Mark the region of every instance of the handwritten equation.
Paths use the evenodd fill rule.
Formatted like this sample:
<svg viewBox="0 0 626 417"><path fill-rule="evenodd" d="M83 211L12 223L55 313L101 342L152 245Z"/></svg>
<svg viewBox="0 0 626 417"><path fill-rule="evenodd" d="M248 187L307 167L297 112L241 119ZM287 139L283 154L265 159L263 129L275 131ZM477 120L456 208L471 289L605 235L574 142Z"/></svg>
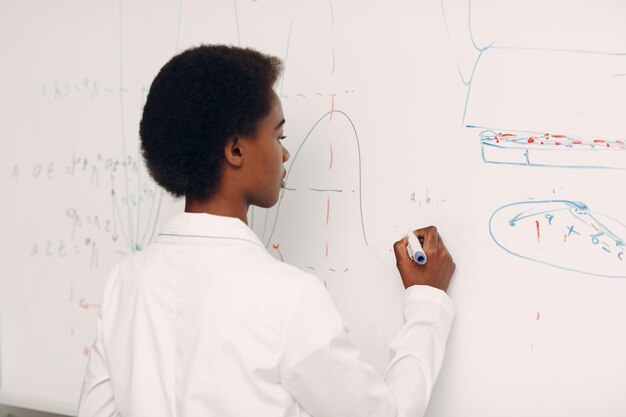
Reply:
<svg viewBox="0 0 626 417"><path fill-rule="evenodd" d="M554 200L532 201L508 203L494 211L489 222L489 232L493 240L500 248L513 255L523 259L566 270L597 276L616 278L626 278L625 243L626 225L614 218L604 214L593 212L585 203L567 200Z"/></svg>

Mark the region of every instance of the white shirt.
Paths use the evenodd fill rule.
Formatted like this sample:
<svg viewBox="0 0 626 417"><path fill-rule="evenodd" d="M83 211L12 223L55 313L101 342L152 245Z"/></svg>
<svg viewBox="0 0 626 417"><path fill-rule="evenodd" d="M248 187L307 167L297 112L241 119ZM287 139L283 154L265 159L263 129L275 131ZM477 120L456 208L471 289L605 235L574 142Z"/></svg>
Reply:
<svg viewBox="0 0 626 417"><path fill-rule="evenodd" d="M404 298L405 325L389 346L392 358L384 377L363 361L325 287L317 278L273 258L251 229L238 219L204 214L183 213L175 216L147 249L131 256L113 268L107 280L97 327L97 334L88 363L79 406L78 416L175 417L250 416L383 417L423 415L443 359L446 342L453 317L453 304L444 292L427 286L413 286L406 290Z"/></svg>

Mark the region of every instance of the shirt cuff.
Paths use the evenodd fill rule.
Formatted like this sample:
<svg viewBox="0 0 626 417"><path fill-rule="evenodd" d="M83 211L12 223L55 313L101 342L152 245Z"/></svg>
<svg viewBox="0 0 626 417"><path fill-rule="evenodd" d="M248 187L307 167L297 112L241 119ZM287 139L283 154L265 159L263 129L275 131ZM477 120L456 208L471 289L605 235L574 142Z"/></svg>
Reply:
<svg viewBox="0 0 626 417"><path fill-rule="evenodd" d="M405 290L403 304L403 309L405 321L419 320L438 321L443 314L451 323L455 313L455 308L453 303L449 296L442 290L426 285L413 285Z"/></svg>

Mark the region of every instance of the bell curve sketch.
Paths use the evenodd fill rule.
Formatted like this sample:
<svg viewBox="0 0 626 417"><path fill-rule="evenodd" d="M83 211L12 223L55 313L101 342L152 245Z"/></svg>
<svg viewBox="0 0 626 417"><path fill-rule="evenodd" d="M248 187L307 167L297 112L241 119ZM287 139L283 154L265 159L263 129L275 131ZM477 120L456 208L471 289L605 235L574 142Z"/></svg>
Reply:
<svg viewBox="0 0 626 417"><path fill-rule="evenodd" d="M584 203L570 200L530 200L505 204L494 211L489 220L489 233L495 244L508 253L517 257L552 267L599 277L618 278L626 278L625 242L626 225L613 217L593 211Z"/></svg>
<svg viewBox="0 0 626 417"><path fill-rule="evenodd" d="M327 112L315 122L294 154L285 179L286 185L277 206L276 215L267 240L271 241L275 229L280 217L281 206L284 199L289 198L288 193L303 191L322 195L326 195L326 202L330 201L329 195L333 194L350 193L356 194L354 198L358 206L358 215L363 242L368 246L363 217L363 205L361 195L361 147L357 130L349 116L341 110L334 109ZM323 121L327 121L329 126L338 123L340 119L348 123L350 132L348 139L353 139L354 143L342 145L355 145L351 158L351 163L356 163L355 169L351 172L357 176L348 184L343 184L342 179L335 175L331 175L326 178L318 177L319 183L303 185L301 178L293 178L298 168L298 157L305 156L304 151L312 144L311 139ZM333 151L333 142L329 141L327 154L328 162L324 164L324 171L331 173L333 166L338 158L337 143ZM329 213L327 211L325 220L328 220ZM294 179L299 183L294 185Z"/></svg>
<svg viewBox="0 0 626 417"><path fill-rule="evenodd" d="M357 231L364 246L368 246L363 216L362 200L361 149L357 129L346 112L336 109L332 109L321 116L308 131L301 143L293 155L285 177L285 186L273 214L268 213L258 230L267 247L274 242L276 229L281 222L291 218L290 213L284 213L286 202L307 201L306 206L307 213L298 213L298 217L302 218L305 222L314 222L316 230L322 230L332 225L333 216L346 216L348 211L354 225L350 232ZM319 216L315 217L313 211L315 206L320 207Z"/></svg>

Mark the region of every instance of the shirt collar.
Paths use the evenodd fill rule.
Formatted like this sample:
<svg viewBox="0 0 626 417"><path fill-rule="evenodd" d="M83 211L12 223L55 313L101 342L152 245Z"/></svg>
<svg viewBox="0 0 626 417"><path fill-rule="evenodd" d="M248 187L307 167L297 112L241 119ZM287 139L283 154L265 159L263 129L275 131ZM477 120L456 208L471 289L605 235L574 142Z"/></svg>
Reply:
<svg viewBox="0 0 626 417"><path fill-rule="evenodd" d="M201 239L212 238L216 238L247 241L264 248L265 247L255 233L242 221L239 218L215 215L204 213L192 213L184 212L176 215L172 218L157 236L156 241L166 241L173 237L182 238L196 238Z"/></svg>

